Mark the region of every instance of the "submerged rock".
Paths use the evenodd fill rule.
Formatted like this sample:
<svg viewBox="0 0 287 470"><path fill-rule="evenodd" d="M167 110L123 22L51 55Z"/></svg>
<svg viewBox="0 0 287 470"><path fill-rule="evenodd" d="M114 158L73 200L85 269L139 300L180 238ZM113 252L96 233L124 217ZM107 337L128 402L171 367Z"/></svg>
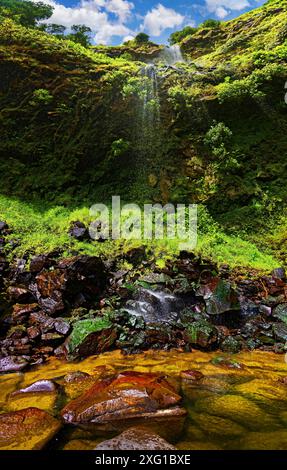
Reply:
<svg viewBox="0 0 287 470"><path fill-rule="evenodd" d="M146 428L136 427L132 427L122 433L118 436L112 439L103 442L98 445L94 450L176 450L176 448L158 435Z"/></svg>
<svg viewBox="0 0 287 470"><path fill-rule="evenodd" d="M71 237L75 238L80 241L89 238L89 233L87 228L84 223L83 223L80 221L74 221L76 222L72 222L68 232Z"/></svg>
<svg viewBox="0 0 287 470"><path fill-rule="evenodd" d="M13 412L0 414L0 450L40 450L50 441L59 430L61 426L60 422L51 416L46 412L37 408L28 408Z"/></svg>

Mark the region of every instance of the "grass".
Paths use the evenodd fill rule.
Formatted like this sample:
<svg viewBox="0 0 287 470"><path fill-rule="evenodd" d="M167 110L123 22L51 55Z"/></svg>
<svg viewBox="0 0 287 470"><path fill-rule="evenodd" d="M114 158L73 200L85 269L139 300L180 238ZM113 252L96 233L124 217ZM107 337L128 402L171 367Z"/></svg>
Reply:
<svg viewBox="0 0 287 470"><path fill-rule="evenodd" d="M104 243L99 243L95 241L80 242L68 236L68 230L72 221L80 220L87 225L92 221L88 207L83 207L71 209L59 206L50 207L39 204L30 204L4 196L0 196L0 220L5 220L13 232L7 237L11 240L17 240L18 244L15 249L9 252L9 257L21 257L25 255L29 257L35 254L46 253L60 250L60 257L68 256L76 251L83 254L108 257L122 256L131 249L144 245L149 259L155 263L159 268L163 268L166 262L175 258L179 253L181 246L181 241L177 239L172 240L166 239L146 241L142 240L108 240ZM199 224L198 242L195 249L195 253L211 259L219 264L226 263L233 267L243 267L269 271L280 263L271 255L262 251L254 244L237 236L227 235L220 228L211 218L203 206L199 211Z"/></svg>

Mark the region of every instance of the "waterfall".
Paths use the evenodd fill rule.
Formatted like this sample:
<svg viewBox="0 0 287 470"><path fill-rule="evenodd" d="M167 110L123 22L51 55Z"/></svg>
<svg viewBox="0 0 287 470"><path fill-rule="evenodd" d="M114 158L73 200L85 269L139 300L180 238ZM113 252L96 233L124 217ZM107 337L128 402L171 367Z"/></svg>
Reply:
<svg viewBox="0 0 287 470"><path fill-rule="evenodd" d="M135 300L130 300L128 301L124 310L134 316L143 317L146 323L167 323L176 320L179 312L183 306L182 301L174 295L161 291L152 290L152 289L141 288Z"/></svg>
<svg viewBox="0 0 287 470"><path fill-rule="evenodd" d="M170 47L166 46L164 48L161 55L163 60L166 64L171 66L177 63L184 63L186 62L182 54L180 46L176 44L171 46Z"/></svg>

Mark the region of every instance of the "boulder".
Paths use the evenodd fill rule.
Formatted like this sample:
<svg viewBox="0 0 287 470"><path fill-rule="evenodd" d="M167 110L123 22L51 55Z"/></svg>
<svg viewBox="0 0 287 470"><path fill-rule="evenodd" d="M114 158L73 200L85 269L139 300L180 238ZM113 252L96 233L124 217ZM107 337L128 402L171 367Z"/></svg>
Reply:
<svg viewBox="0 0 287 470"><path fill-rule="evenodd" d="M61 426L60 422L51 416L46 412L37 408L34 408L23 409L18 411L0 414L0 450L40 450L50 441L59 430Z"/></svg>
<svg viewBox="0 0 287 470"><path fill-rule="evenodd" d="M176 448L158 435L153 432L147 428L136 427L132 427L122 433L118 436L112 439L103 442L96 446L95 450L126 450L124 451L133 450L176 450Z"/></svg>
<svg viewBox="0 0 287 470"><path fill-rule="evenodd" d="M210 282L200 287L197 291L197 296L202 296L205 302L206 306L206 312L211 315L216 315L224 313L229 311L240 310L239 298L236 292L230 283L226 281L219 278L213 278Z"/></svg>
<svg viewBox="0 0 287 470"><path fill-rule="evenodd" d="M1 220L0 221L0 233L4 230L8 229L8 226L6 222Z"/></svg>
<svg viewBox="0 0 287 470"><path fill-rule="evenodd" d="M74 424L89 423L99 424L122 420L127 420L133 418L150 418L163 417L171 415L175 416L185 414L185 411L177 407L181 399L169 382L162 376L155 374L131 372L127 371L115 377L97 381L97 382L79 397L67 404L61 413L65 422Z"/></svg>

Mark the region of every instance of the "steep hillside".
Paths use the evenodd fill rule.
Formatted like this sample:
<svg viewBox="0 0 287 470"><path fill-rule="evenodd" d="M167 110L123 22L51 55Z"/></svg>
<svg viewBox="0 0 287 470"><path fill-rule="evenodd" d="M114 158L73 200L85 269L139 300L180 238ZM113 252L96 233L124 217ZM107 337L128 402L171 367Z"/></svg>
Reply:
<svg viewBox="0 0 287 470"><path fill-rule="evenodd" d="M202 205L204 231L213 228L256 244L261 249L274 253L285 264L287 175L286 168L287 134L287 106L284 100L287 75L286 0L275 0L217 28L199 29L180 43L187 62L168 67L160 55L156 67L138 61L161 53L162 47L143 52L124 47L87 49L36 30L26 28L5 20L0 26L0 119L1 131L0 154L1 194L6 198L16 197L24 203L62 205L73 208L97 202L109 201L112 194L120 194L125 201L146 202L198 203ZM8 217L3 208L2 218ZM208 251L213 252L212 243Z"/></svg>

